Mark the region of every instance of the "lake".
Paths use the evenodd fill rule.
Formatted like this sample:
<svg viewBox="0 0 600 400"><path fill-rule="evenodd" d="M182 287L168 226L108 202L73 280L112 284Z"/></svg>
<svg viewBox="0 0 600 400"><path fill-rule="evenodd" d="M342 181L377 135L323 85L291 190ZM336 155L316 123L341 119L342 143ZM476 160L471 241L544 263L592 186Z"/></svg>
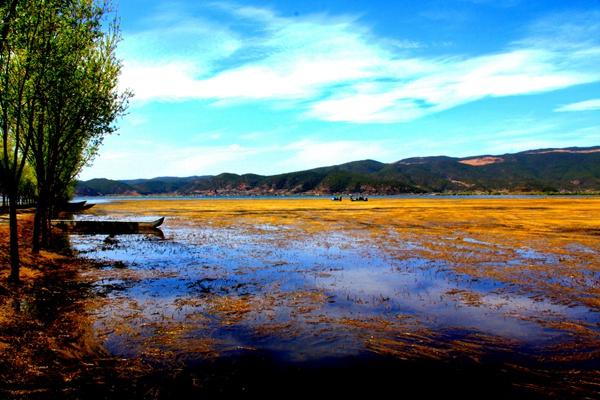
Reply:
<svg viewBox="0 0 600 400"><path fill-rule="evenodd" d="M111 355L142 362L155 368L192 368L250 354L267 354L283 366L298 365L322 366L335 360L355 360L357 368L384 359L389 372L428 362L454 370L458 362L467 369L490 365L505 374L506 388L534 393L569 388L570 392L586 394L597 389L600 346L600 198L594 197L541 198L537 197L436 197L373 198L368 202L333 202L324 198L250 199L114 199L96 204L82 219L153 219L164 215L163 235L69 235L71 246L81 256L102 262L101 267L84 272L101 300L90 302L87 310L93 317L95 335Z"/></svg>

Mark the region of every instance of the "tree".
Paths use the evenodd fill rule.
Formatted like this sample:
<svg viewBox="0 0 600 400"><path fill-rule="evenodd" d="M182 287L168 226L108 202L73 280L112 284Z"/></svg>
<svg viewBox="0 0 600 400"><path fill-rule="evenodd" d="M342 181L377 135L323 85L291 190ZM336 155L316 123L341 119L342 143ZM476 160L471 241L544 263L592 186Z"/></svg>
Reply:
<svg viewBox="0 0 600 400"><path fill-rule="evenodd" d="M23 173L26 163L26 156L30 148L38 102L35 96L39 89L39 69L34 56L37 51L39 27L39 20L33 11L35 5L30 1L13 1L0 3L0 15L2 19L0 51L0 131L2 142L2 156L0 160L0 177L9 202L10 250L11 268L10 281L19 282L19 265L18 228L16 211Z"/></svg>
<svg viewBox="0 0 600 400"><path fill-rule="evenodd" d="M4 54L4 48L15 14L18 1L14 0L9 3L2 1L0 4L0 18L2 18L0 28L0 56ZM6 207L6 193L7 189L6 181L7 179L4 172L4 146L0 142L0 193L2 196L2 207ZM1 138L4 139L4 132Z"/></svg>
<svg viewBox="0 0 600 400"><path fill-rule="evenodd" d="M49 56L47 70L42 83L42 105L44 112L39 120L30 155L30 162L35 168L38 187L38 200L34 222L33 251L37 253L42 245L47 245L50 219L60 203L66 201L68 192L81 168L93 159L104 137L115 130L113 123L117 117L123 114L130 96L129 92L120 93L117 86L121 65L115 54L119 38L117 25L113 21L107 30L103 29L103 20L108 10L106 6L89 1L80 0L68 2L54 1L59 13L50 15L48 23L56 33L49 38L47 45Z"/></svg>
<svg viewBox="0 0 600 400"><path fill-rule="evenodd" d="M104 136L115 131L114 120L125 112L130 92L119 92L117 84L121 65L115 54L119 38L118 27L114 21L107 25L108 6L95 0L0 0L1 35L0 52L0 129L1 133L0 180L2 188L9 200L11 274L10 279L16 283L19 279L19 254L16 209L20 197L26 189L28 196L37 196L33 249L39 251L41 235L46 243L49 222L56 203L65 199L68 191L81 168L93 158ZM28 162L34 170L35 179L23 180Z"/></svg>

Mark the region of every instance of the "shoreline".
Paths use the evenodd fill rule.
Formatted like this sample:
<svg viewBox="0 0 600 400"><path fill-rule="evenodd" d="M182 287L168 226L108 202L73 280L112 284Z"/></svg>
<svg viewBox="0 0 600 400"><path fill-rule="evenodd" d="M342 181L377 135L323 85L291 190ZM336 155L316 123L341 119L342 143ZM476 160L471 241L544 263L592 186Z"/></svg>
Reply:
<svg viewBox="0 0 600 400"><path fill-rule="evenodd" d="M335 195L331 194L319 195L316 194L298 195L293 194L285 195L196 195L171 194L161 194L157 195L107 195L91 196L79 195L74 197L72 201L77 201L86 200L93 203L96 200L196 200L224 200L228 199L237 200L249 200L258 199L272 200L280 199L284 200L305 199L329 199ZM365 195L370 199L447 199L456 199L460 198L471 199L532 199L555 198L591 198L600 197L600 192L596 193L574 193L546 194L542 193L510 194L464 194L460 193L454 194L433 193L429 194L403 194L389 195L383 194ZM345 201L350 202L349 195L343 195Z"/></svg>

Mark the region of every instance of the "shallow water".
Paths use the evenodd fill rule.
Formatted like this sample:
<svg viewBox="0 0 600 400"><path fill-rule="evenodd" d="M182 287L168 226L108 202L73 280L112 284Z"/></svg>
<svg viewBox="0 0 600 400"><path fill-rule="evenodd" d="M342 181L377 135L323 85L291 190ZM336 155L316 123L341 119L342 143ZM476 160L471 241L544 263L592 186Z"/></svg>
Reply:
<svg viewBox="0 0 600 400"><path fill-rule="evenodd" d="M430 249L440 243L464 254L476 255L469 263L470 267L535 265L539 267L560 267L559 255L536 248L534 240L517 248L487 239L460 235L434 238L382 229L376 232L355 228L340 229L334 225L314 231L303 229L300 224L252 222L222 224L219 219L167 216L163 238L143 235L124 235L115 237L71 235L72 247L85 257L105 261L107 267L89 273L95 281L96 290L106 296L106 303L91 310L96 318L95 329L109 351L116 355L147 358L155 361L181 359L188 362L241 349L270 350L289 360L307 360L388 350L380 344L389 342L393 353L414 345L424 345L437 349L446 348L449 341L468 341L477 336L492 347L502 343L501 349L534 354L552 345L565 343L573 339L573 332L556 326L565 321L584 327L593 335L598 335L600 316L597 309L581 303L568 304L553 297L528 290L525 284L471 275L456 268L457 263ZM568 245L575 251L599 256L595 249L574 241ZM138 214L120 214L119 218L154 218L152 211ZM594 284L599 278L598 271L589 271L587 284ZM100 209L90 218L106 218L107 210ZM551 283L565 278L551 274L543 280Z"/></svg>

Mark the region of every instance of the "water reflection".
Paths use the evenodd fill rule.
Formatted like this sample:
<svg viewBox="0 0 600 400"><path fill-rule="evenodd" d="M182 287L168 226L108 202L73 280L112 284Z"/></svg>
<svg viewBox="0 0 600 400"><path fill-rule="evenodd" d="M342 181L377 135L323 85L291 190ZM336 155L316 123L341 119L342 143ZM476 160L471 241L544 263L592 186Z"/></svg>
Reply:
<svg viewBox="0 0 600 400"><path fill-rule="evenodd" d="M298 235L287 226L270 225L217 227L188 220L171 220L166 223L163 236L143 235L70 235L73 248L85 257L105 261L107 268L91 272L97 291L108 299L105 305L94 310L96 331L111 352L124 356L177 355L192 358L243 348L251 348L279 352L282 356L297 359L357 354L366 350L374 338L393 338L410 333L434 337L433 332L444 333L444 340L470 337L477 334L508 340L522 349L533 349L568 339L569 332L549 328L549 321L573 320L597 330L598 314L587 307L562 305L546 298L536 298L512 289L511 285L491 279L475 279L452 269L447 260L422 257L418 241L407 241L400 245L375 242L367 234L333 231ZM511 262L517 263L532 259L552 262L552 256L533 251L518 250ZM488 246L487 242L465 238L464 245ZM404 257L394 256L400 250Z"/></svg>

